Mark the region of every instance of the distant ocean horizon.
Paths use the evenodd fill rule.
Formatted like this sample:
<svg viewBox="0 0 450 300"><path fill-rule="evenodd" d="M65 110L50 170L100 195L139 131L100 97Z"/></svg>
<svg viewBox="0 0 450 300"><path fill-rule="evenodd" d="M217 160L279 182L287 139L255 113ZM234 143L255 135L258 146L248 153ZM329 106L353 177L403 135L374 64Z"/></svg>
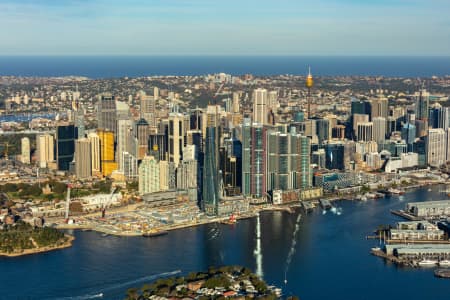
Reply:
<svg viewBox="0 0 450 300"><path fill-rule="evenodd" d="M309 65L314 76L374 76L397 77L425 77L450 75L450 56L438 56L434 57L420 56L281 56L0 56L0 76L20 76L43 77L74 76L83 76L95 79L102 78L135 77L165 75L203 75L223 72L234 75L252 74L262 76L279 75L283 74L300 75L307 74Z"/></svg>

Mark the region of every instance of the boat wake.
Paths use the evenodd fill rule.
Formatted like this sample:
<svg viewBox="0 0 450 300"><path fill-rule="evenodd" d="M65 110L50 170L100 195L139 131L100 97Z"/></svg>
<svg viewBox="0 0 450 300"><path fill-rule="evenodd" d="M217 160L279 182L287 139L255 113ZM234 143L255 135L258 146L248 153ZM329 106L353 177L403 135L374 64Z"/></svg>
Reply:
<svg viewBox="0 0 450 300"><path fill-rule="evenodd" d="M341 215L343 210L341 209L343 208L337 207L332 207L330 210L333 214L337 215Z"/></svg>
<svg viewBox="0 0 450 300"><path fill-rule="evenodd" d="M132 285L146 281L151 281L160 277L164 277L171 276L181 273L181 270L175 270L177 271L168 272L146 276L133 280L127 282L121 283L104 288L103 291L110 291L118 289L122 289Z"/></svg>
<svg viewBox="0 0 450 300"><path fill-rule="evenodd" d="M256 274L260 277L262 278L263 276L262 260L263 258L261 246L261 225L259 212L257 216L256 236L256 246L254 252L254 253L256 260Z"/></svg>
<svg viewBox="0 0 450 300"><path fill-rule="evenodd" d="M62 298L58 298L58 300L86 300L90 299L103 298L103 293L97 293L99 294L84 295L80 296L66 297Z"/></svg>
<svg viewBox="0 0 450 300"><path fill-rule="evenodd" d="M296 220L295 227L292 238L291 248L290 249L287 257L285 270L285 274L287 274L288 271L292 260L293 255L295 254L297 239L296 239L298 231L299 231L300 227L301 214L299 214ZM285 283L287 283L287 279L285 277Z"/></svg>
<svg viewBox="0 0 450 300"><path fill-rule="evenodd" d="M216 239L219 236L220 232L219 228L214 228L210 230L208 234L208 235L212 235L208 238L208 242L210 240Z"/></svg>
<svg viewBox="0 0 450 300"><path fill-rule="evenodd" d="M146 276L133 280L108 286L102 289L102 292L97 294L89 294L78 296L73 296L58 298L54 300L84 300L102 298L104 297L104 292L112 291L117 290L121 290L127 287L143 282L148 281L152 281L158 278L163 277L172 276L181 273L181 270L175 270L177 271L168 272L157 274Z"/></svg>

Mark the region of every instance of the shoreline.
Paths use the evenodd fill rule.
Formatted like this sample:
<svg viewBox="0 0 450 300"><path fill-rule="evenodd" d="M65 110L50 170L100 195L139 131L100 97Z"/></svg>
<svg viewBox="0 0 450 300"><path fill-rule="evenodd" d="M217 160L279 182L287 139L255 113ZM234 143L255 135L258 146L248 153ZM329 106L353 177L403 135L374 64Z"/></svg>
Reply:
<svg viewBox="0 0 450 300"><path fill-rule="evenodd" d="M76 230L95 231L104 234L122 237L138 237L143 235L143 232L117 231L99 227L82 224L84 225L68 224L60 224L55 228L63 230ZM283 211L289 213L293 213L297 208L301 208L301 203L297 201L275 206L273 205L269 206L265 205L258 207L251 211L241 215L236 215L236 220L241 220L255 217L260 213L266 211ZM160 227L160 231L170 231L215 223L225 223L229 218L229 216L220 217L208 218L203 220L190 223L185 223L172 225L168 225ZM335 195L337 194L328 194L320 198L308 200L304 201L307 202L314 203L316 206L319 202L319 199L325 199L331 202L344 200L345 201L353 201L357 200L352 197L358 194ZM447 182L424 182L402 187L402 188L408 191L429 186L434 186L442 184L447 184Z"/></svg>
<svg viewBox="0 0 450 300"><path fill-rule="evenodd" d="M65 237L68 239L63 244L56 246L48 246L30 249L24 249L23 252L16 252L8 253L0 252L0 257L17 257L42 253L48 252L61 249L64 249L72 246L75 239L75 237L71 235L65 233Z"/></svg>

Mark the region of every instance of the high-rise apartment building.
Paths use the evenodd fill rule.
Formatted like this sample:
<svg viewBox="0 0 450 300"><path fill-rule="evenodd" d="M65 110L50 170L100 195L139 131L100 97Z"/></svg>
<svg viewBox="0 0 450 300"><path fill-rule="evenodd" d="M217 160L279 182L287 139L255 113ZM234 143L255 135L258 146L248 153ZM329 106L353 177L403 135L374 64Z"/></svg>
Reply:
<svg viewBox="0 0 450 300"><path fill-rule="evenodd" d="M306 188L310 187L312 175L310 169L310 147L309 138L295 133L270 132L267 138L267 162L267 190L288 190Z"/></svg>
<svg viewBox="0 0 450 300"><path fill-rule="evenodd" d="M175 112L171 112L169 115L168 138L168 158L169 162L173 162L177 167L182 159L182 152L184 145L184 117L181 113Z"/></svg>
<svg viewBox="0 0 450 300"><path fill-rule="evenodd" d="M30 164L30 139L27 137L23 137L21 140L21 162L25 164Z"/></svg>
<svg viewBox="0 0 450 300"><path fill-rule="evenodd" d="M250 196L254 198L266 198L266 186L266 129L262 124L254 123L253 124L247 119L245 119L243 127L243 137L242 145L243 149L242 166L243 175L242 190L244 196Z"/></svg>
<svg viewBox="0 0 450 300"><path fill-rule="evenodd" d="M143 195L160 191L160 165L158 161L154 157L150 156L145 156L139 166L139 195Z"/></svg>
<svg viewBox="0 0 450 300"><path fill-rule="evenodd" d="M268 90L259 88L253 91L253 122L256 123L263 124L267 124L268 118L269 107L267 91Z"/></svg>
<svg viewBox="0 0 450 300"><path fill-rule="evenodd" d="M123 172L124 175L127 180L133 180L137 178L138 176L138 162L135 156L127 152L122 152L120 171Z"/></svg>
<svg viewBox="0 0 450 300"><path fill-rule="evenodd" d="M38 135L36 139L37 154L38 166L41 168L46 168L48 167L48 163L53 162L54 162L55 159L54 154L54 138L52 135L46 134L42 134L44 135Z"/></svg>

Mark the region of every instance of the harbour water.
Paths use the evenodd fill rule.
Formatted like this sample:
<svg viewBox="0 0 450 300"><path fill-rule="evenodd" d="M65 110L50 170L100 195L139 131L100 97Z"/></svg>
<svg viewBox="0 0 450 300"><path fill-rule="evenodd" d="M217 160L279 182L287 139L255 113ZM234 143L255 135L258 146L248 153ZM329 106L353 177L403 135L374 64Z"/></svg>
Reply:
<svg viewBox="0 0 450 300"><path fill-rule="evenodd" d="M315 76L328 76L351 75L401 77L425 77L450 75L450 56L435 57L385 56L0 56L0 75L27 76L84 76L92 78L131 77L162 75L202 75L223 72L234 75L252 74L259 75L298 74L304 76L309 66L311 67Z"/></svg>
<svg viewBox="0 0 450 300"><path fill-rule="evenodd" d="M446 197L443 186L436 186L429 192L424 188L408 192L404 195L364 202L342 201L333 203L338 208L326 211L316 208L312 213L298 217L298 213L291 214L280 211L260 213L260 231L257 218L239 221L234 225L213 224L173 231L167 235L155 238L103 236L99 233L76 231L74 246L67 249L31 256L12 258L0 258L0 299L89 299L98 298L102 292L104 299L123 299L127 288L138 287L160 276L174 274L184 274L191 271L207 269L210 265L236 264L250 267L255 271L260 268L266 282L282 287L285 294L299 295L301 299L418 299L449 299L450 281L433 277L433 269L414 269L397 267L369 254L370 248L377 245L378 240L366 240L365 236L371 233L379 224L391 224L400 219L389 213L391 209L403 208L406 202L442 199Z"/></svg>

